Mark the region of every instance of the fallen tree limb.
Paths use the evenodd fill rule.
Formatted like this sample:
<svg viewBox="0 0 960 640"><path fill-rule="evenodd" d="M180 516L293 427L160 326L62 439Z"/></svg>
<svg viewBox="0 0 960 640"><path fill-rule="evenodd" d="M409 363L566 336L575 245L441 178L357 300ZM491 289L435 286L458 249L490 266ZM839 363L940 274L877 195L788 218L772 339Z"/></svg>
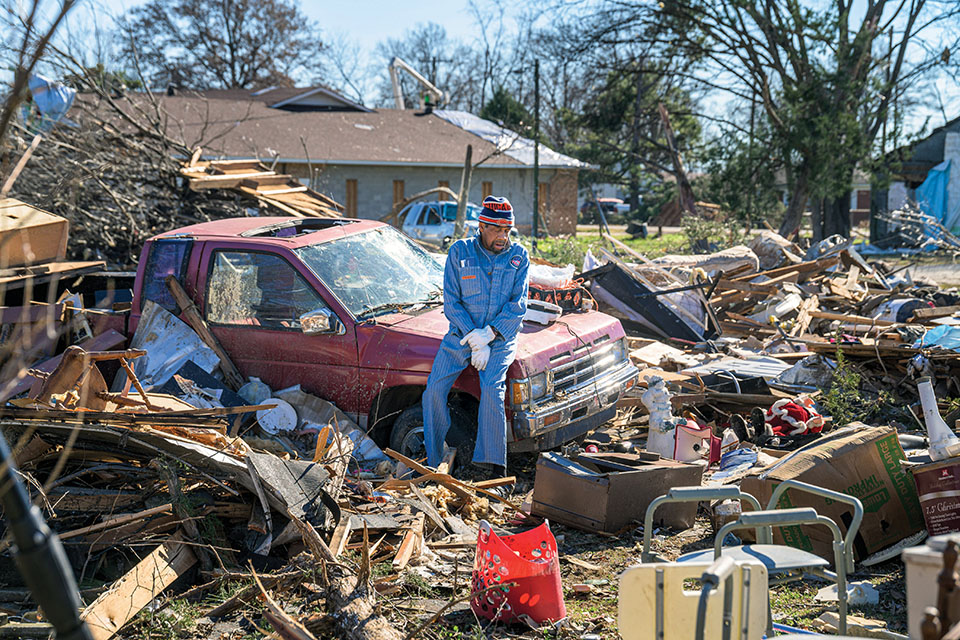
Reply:
<svg viewBox="0 0 960 640"><path fill-rule="evenodd" d="M332 564L333 554L310 523L291 517L300 530L306 544L318 561L323 562L326 581L326 605L336 629L338 638L349 640L402 640L401 633L385 618L375 611L375 594L369 583L348 572L343 565Z"/></svg>

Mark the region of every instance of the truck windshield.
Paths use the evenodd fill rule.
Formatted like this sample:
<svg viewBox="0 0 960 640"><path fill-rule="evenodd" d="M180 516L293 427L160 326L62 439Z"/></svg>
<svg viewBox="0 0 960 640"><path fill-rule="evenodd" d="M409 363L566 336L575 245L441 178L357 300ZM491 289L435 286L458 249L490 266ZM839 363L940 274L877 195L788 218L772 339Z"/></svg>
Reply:
<svg viewBox="0 0 960 640"><path fill-rule="evenodd" d="M294 251L298 256L355 317L378 311L424 304L441 300L443 266L422 248L391 227L382 227L367 232L351 235L332 241L303 247Z"/></svg>

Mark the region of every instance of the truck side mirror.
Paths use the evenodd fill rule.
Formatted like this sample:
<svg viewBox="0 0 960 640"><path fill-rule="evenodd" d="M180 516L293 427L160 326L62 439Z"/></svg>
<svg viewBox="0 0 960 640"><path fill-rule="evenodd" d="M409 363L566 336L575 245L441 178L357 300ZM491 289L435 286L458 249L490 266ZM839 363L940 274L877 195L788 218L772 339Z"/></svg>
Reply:
<svg viewBox="0 0 960 640"><path fill-rule="evenodd" d="M345 328L338 318L331 310L325 308L321 308L310 311L299 316L299 319L302 332L307 335L329 334L342 335L345 333Z"/></svg>

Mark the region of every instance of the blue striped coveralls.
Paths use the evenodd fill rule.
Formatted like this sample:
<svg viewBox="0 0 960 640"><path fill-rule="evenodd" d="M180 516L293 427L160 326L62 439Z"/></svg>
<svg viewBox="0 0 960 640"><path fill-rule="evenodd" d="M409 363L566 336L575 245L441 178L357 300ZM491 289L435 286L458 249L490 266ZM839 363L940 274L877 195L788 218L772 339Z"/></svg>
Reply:
<svg viewBox="0 0 960 640"><path fill-rule="evenodd" d="M481 393L476 444L472 461L505 467L507 427L504 402L506 372L516 355L518 334L526 308L529 263L526 249L513 242L498 255L481 247L480 235L454 242L448 253L444 275L444 313L451 325L442 341L431 371L423 397L424 436L429 465L436 466L442 460L444 439L450 426L450 415L447 400L452 385L471 360L470 344L461 345L460 340L473 329L491 326L497 334L490 346L491 354L486 368L479 372Z"/></svg>

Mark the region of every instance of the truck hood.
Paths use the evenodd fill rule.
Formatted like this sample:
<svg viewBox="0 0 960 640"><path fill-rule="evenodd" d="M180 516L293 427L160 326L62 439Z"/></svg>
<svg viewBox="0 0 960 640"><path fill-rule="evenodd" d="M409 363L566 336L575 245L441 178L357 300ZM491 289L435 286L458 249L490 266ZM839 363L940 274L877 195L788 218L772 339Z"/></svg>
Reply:
<svg viewBox="0 0 960 640"><path fill-rule="evenodd" d="M545 327L536 323L526 322L519 336L517 358L523 370L523 375L532 375L563 364L583 355L582 351L623 337L625 333L619 321L613 317L597 311L564 314L556 321ZM398 331L433 338L439 341L447 332L449 324L442 311L442 307L438 306L426 312L412 315L404 313L388 314L377 318L377 324L389 326Z"/></svg>

